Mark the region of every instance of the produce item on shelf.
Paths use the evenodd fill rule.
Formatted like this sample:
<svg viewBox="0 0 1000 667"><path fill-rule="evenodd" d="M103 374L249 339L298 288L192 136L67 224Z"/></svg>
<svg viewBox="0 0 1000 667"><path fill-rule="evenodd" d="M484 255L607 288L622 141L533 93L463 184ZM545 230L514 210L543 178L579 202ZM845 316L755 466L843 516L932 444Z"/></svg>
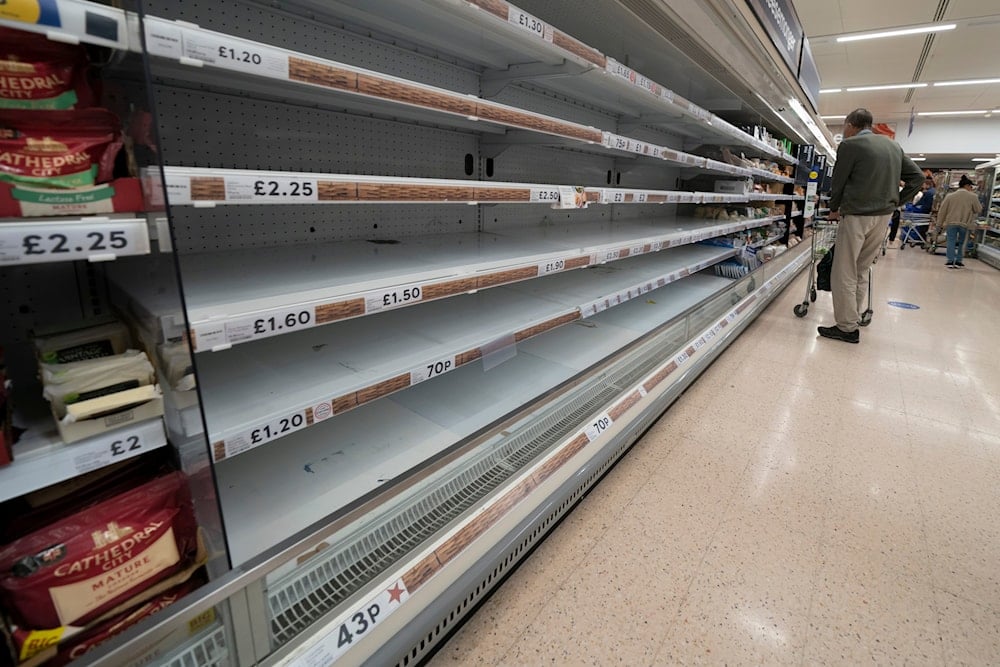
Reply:
<svg viewBox="0 0 1000 667"><path fill-rule="evenodd" d="M45 397L50 403L57 418L62 419L69 418L73 421L94 416L98 413L118 409L148 400L154 396L135 400L149 392L135 392L141 388L146 388L155 383L155 371L145 353L137 350L128 350L122 354L61 364L41 364L41 374Z"/></svg>
<svg viewBox="0 0 1000 667"><path fill-rule="evenodd" d="M81 322L67 325L35 330L35 344L40 360L45 363L67 363L122 354L128 349L130 342L129 333L124 324L113 319L101 319Z"/></svg>
<svg viewBox="0 0 1000 667"><path fill-rule="evenodd" d="M107 110L95 109L48 111L43 113L23 110L0 109L0 181L44 188L76 188L92 186L113 180L115 161L123 143L121 128L117 117Z"/></svg>
<svg viewBox="0 0 1000 667"><path fill-rule="evenodd" d="M52 110L78 109L93 106L95 97L87 77L88 58L84 47L49 40L45 36L9 28L0 28L0 108L17 109Z"/></svg>
<svg viewBox="0 0 1000 667"><path fill-rule="evenodd" d="M0 599L13 624L25 629L39 630L71 626L84 626L123 604L139 602L135 598L155 585L188 568L199 559L198 530L186 477L178 472L161 477L48 526L17 540L0 550Z"/></svg>
<svg viewBox="0 0 1000 667"><path fill-rule="evenodd" d="M169 606L195 590L206 582L203 571L199 569L192 577L130 609L116 614L84 628L71 626L38 631L14 628L11 634L18 658L24 667L43 665L47 667L61 667L81 658L105 641L123 632L130 627Z"/></svg>
<svg viewBox="0 0 1000 667"><path fill-rule="evenodd" d="M196 380L193 369L190 348L186 340L169 341L159 346L160 357L163 363L163 370L172 389L176 391L190 391L196 387Z"/></svg>

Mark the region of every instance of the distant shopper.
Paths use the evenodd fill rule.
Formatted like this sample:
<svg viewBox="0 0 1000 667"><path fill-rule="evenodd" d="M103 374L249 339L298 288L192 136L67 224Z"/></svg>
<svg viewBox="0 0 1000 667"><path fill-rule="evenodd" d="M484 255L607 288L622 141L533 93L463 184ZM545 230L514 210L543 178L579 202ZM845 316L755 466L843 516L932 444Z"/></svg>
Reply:
<svg viewBox="0 0 1000 667"><path fill-rule="evenodd" d="M936 192L936 188L933 178L927 177L921 187L921 192L917 195L912 203L906 205L907 212L926 214L931 213Z"/></svg>
<svg viewBox="0 0 1000 667"><path fill-rule="evenodd" d="M962 175L959 184L959 189L947 195L941 204L938 213L940 224L946 228L946 267L956 269L964 266L962 261L966 244L968 230L975 230L977 217L981 212L983 208L979 198L974 191L975 184L966 175Z"/></svg>
<svg viewBox="0 0 1000 667"><path fill-rule="evenodd" d="M818 328L821 336L852 343L859 343L859 320L868 284L868 270L875 260L892 213L903 201L907 201L919 190L924 179L922 172L895 141L872 132L872 113L860 107L847 116L834 168L829 219L841 221L838 228L831 282L836 326ZM905 182L900 190L899 181Z"/></svg>

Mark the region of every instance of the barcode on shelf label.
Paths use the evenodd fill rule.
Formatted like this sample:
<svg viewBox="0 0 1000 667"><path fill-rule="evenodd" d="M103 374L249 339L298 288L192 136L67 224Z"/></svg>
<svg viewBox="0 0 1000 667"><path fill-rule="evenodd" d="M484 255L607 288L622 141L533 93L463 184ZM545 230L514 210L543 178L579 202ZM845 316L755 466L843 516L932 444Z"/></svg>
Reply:
<svg viewBox="0 0 1000 667"><path fill-rule="evenodd" d="M275 78L287 79L289 73L288 56L284 53L260 44L225 35L213 33L201 29L183 28L183 52L185 57L226 69Z"/></svg>
<svg viewBox="0 0 1000 667"><path fill-rule="evenodd" d="M456 367L455 359L449 356L417 367L410 371L410 381L411 385L420 383L452 370Z"/></svg>
<svg viewBox="0 0 1000 667"><path fill-rule="evenodd" d="M548 42L553 42L553 28L539 19L511 5L508 10L508 22Z"/></svg>
<svg viewBox="0 0 1000 667"><path fill-rule="evenodd" d="M146 451L145 442L140 434L123 434L109 441L105 440L91 444L73 445L73 465L76 472L82 474L140 455ZM78 447L82 451L77 451Z"/></svg>
<svg viewBox="0 0 1000 667"><path fill-rule="evenodd" d="M371 313L405 306L421 301L423 297L423 292L419 285L400 287L375 293L366 297L366 312Z"/></svg>
<svg viewBox="0 0 1000 667"><path fill-rule="evenodd" d="M399 579L394 582L393 586L382 591L352 610L338 626L334 626L312 646L288 662L288 667L325 667L332 664L345 654L355 641L360 641L380 623L399 608L410 596L403 579Z"/></svg>
<svg viewBox="0 0 1000 667"><path fill-rule="evenodd" d="M116 225L105 221L101 223L75 223L57 224L49 223L0 225L0 265L7 264L60 262L83 259L110 260L120 255L144 254L149 252L148 231L144 224L126 224Z"/></svg>
<svg viewBox="0 0 1000 667"><path fill-rule="evenodd" d="M307 418L306 410L301 410L239 433L224 440L225 452L226 456L230 457L260 446L310 426L313 422Z"/></svg>
<svg viewBox="0 0 1000 667"><path fill-rule="evenodd" d="M636 72L614 59L609 57L606 63L606 71L613 75L627 80L634 83L636 80Z"/></svg>
<svg viewBox="0 0 1000 667"><path fill-rule="evenodd" d="M534 202L557 203L560 201L560 193L558 188L532 188L530 191L529 201Z"/></svg>
<svg viewBox="0 0 1000 667"><path fill-rule="evenodd" d="M316 326L315 315L315 309L311 307L301 308L280 309L261 313L225 323L226 339L228 343L239 343L251 340L284 334Z"/></svg>
<svg viewBox="0 0 1000 667"><path fill-rule="evenodd" d="M600 438L613 423L612 418L607 413L603 413L598 417L590 422L585 431L586 436L591 443Z"/></svg>
<svg viewBox="0 0 1000 667"><path fill-rule="evenodd" d="M227 202L282 203L301 203L318 201L318 188L316 180L304 178L271 176L263 177L245 176L233 177L228 175L225 179L225 196Z"/></svg>
<svg viewBox="0 0 1000 667"><path fill-rule="evenodd" d="M538 266L538 274L539 276L561 271L565 270L566 266L566 261L563 259L556 259L541 263Z"/></svg>

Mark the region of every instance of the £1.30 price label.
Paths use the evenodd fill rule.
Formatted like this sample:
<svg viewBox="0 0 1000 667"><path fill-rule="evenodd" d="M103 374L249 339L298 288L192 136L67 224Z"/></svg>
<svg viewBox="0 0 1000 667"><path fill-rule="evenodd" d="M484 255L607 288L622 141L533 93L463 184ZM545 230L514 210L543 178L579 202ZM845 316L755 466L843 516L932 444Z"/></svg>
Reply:
<svg viewBox="0 0 1000 667"><path fill-rule="evenodd" d="M27 223L12 223L8 225L0 225L0 264L15 264L44 263L84 259L103 260L125 255L144 254L149 252L148 233L142 224L124 226L120 228L106 223L101 225L72 223L60 224L46 222L37 224Z"/></svg>
<svg viewBox="0 0 1000 667"><path fill-rule="evenodd" d="M539 19L511 5L508 10L508 22L513 25L534 35L550 43L553 41L553 28Z"/></svg>
<svg viewBox="0 0 1000 667"><path fill-rule="evenodd" d="M423 293L422 288L418 285L404 287L400 287L375 293L366 297L366 312L371 313L406 306L423 300Z"/></svg>
<svg viewBox="0 0 1000 667"><path fill-rule="evenodd" d="M270 176L263 177L243 176L227 176L225 180L226 201L235 202L249 202L269 204L286 203L305 203L318 201L318 188L315 180L305 178Z"/></svg>

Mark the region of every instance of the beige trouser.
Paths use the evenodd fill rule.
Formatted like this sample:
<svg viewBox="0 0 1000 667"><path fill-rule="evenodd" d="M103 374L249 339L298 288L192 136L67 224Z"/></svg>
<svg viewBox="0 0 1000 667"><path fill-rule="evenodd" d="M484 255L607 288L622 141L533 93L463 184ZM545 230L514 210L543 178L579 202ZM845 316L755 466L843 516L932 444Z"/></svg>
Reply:
<svg viewBox="0 0 1000 667"><path fill-rule="evenodd" d="M863 310L869 279L869 269L875 260L888 226L891 214L873 216L843 215L837 229L836 242L831 278L834 313L837 327L844 331L851 332L859 328L860 314Z"/></svg>

